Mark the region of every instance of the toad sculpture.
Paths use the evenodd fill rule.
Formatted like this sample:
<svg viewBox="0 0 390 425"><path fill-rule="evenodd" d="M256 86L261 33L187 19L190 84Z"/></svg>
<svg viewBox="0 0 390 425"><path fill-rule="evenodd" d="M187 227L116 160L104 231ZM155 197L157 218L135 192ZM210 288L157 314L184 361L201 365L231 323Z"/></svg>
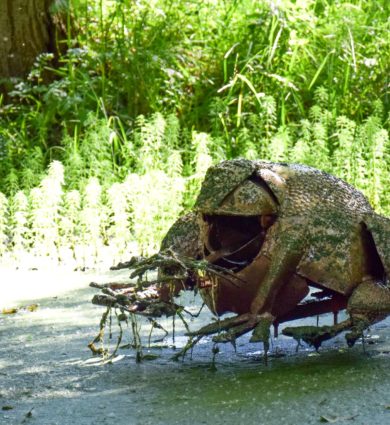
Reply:
<svg viewBox="0 0 390 425"><path fill-rule="evenodd" d="M262 341L267 345L270 325L277 327L279 323L333 311L335 318L333 326L284 328L283 333L303 340L315 347L345 330L348 345L352 346L368 326L386 317L390 312L390 219L375 213L362 193L340 179L308 166L236 159L222 162L210 168L207 172L194 208L194 212L181 217L171 228L162 243L162 250L168 249L182 256L204 260L230 273L219 273L211 279L192 275L176 284L175 295L183 286L192 289L196 285L209 309L219 316L227 312L236 313L236 316L205 327L191 335L218 334L213 339L219 342L234 342L238 336L253 330L251 341ZM347 309L349 318L337 323L337 312ZM162 299L167 296L160 287ZM163 268L159 275L168 274ZM310 301L305 300L310 292Z"/></svg>

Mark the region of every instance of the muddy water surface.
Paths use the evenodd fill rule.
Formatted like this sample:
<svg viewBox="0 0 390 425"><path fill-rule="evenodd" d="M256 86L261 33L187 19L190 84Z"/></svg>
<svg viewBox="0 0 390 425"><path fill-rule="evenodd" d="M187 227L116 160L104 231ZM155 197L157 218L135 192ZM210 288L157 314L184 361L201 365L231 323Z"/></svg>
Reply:
<svg viewBox="0 0 390 425"><path fill-rule="evenodd" d="M97 364L86 345L97 333L99 320L104 309L91 304L90 300L96 291L87 287L89 280L97 280L93 275L58 272L53 273L33 272L8 272L0 283L0 308L39 302L39 309L33 313L21 311L14 315L0 315L0 424L74 425L105 424L169 425L174 424L316 424L321 422L355 424L390 424L390 319L384 321L372 328L364 351L361 342L352 349L347 348L342 336L328 343L318 354L304 346L296 353L296 341L281 336L273 341L273 347L268 366L263 363L261 344L250 344L245 336L238 341L237 352L229 345L220 345L220 352L216 357L216 371L211 366L213 344L208 339L198 345L184 361L175 362L169 359L185 342L183 326L176 322L176 340L165 339L158 348L144 349L143 354L159 356L155 359L136 364L134 351L122 349L117 352L121 356L112 364ZM189 324L193 329L210 321L210 316L205 312ZM191 311L196 312L200 303L191 296L185 299ZM145 322L140 330L146 343L150 326ZM329 323L329 317L320 317L320 325ZM115 278L106 274L100 277L101 281ZM167 328L171 326L171 319L162 322ZM129 341L127 330L123 344ZM163 335L156 332L151 340ZM51 287L43 289L48 282Z"/></svg>

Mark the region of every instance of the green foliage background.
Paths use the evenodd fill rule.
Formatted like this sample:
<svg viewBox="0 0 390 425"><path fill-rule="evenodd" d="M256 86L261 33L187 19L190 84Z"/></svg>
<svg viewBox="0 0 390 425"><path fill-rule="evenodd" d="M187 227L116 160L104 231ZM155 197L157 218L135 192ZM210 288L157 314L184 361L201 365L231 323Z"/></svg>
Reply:
<svg viewBox="0 0 390 425"><path fill-rule="evenodd" d="M379 212L390 215L389 184L390 156L389 128L390 12L387 0L290 0L268 1L228 0L74 1L56 1L54 6L64 8L68 24L67 52L55 68L51 54L42 54L26 79L14 82L13 90L0 103L0 253L3 263L16 262L32 266L49 260L84 267L106 260L110 263L128 258L132 252L148 253L156 249L164 233L177 216L192 205L207 166L226 158L242 157L305 163L337 175L361 189Z"/></svg>

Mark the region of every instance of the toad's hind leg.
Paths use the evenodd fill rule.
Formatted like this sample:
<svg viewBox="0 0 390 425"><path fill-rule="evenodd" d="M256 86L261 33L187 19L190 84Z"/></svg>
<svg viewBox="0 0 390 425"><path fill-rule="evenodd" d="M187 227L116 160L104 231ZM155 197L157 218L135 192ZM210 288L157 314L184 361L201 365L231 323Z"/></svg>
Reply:
<svg viewBox="0 0 390 425"><path fill-rule="evenodd" d="M353 346L356 341L362 334L365 329L371 325L382 320L388 315L390 314L390 288L380 283L379 283L372 280L361 283L353 292L348 303L347 310L350 315L352 322L351 331L346 334L346 339L349 346Z"/></svg>
<svg viewBox="0 0 390 425"><path fill-rule="evenodd" d="M349 346L353 346L357 339L361 337L364 330L371 325L384 319L390 312L390 288L372 280L364 282L357 286L351 295L348 302L347 308L350 318L340 323L333 326L326 326L318 327L312 326L290 327L286 328L281 332L285 335L290 336L298 340L302 340L311 345L317 348L325 341L334 337L343 331L350 330L345 336Z"/></svg>

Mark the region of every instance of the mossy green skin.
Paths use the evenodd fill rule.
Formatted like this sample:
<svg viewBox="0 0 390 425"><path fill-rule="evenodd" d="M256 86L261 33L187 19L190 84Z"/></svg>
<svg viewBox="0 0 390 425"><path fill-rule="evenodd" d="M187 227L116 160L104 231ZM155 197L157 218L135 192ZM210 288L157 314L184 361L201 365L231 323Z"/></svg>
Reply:
<svg viewBox="0 0 390 425"><path fill-rule="evenodd" d="M192 214L181 219L172 227L163 243L164 247L170 246L173 250L183 255L210 259L220 258L231 253L213 248L211 241L212 228L210 217L230 216L235 217L259 217L262 226L265 221L264 217L272 217L270 224L261 228L264 233L259 251L251 263L237 273L238 291L222 279L211 288L201 291L210 309L219 315L227 311L239 313L246 319L247 327L240 322L240 330L234 335L234 326L226 325L230 340L270 320L278 323L282 318L299 316L297 304L307 295L307 290L301 288L302 284L323 289L335 299L345 298L350 319L327 329L310 330L304 329L289 330L286 334L295 335L315 346L344 330L351 329L346 339L351 346L366 326L382 319L390 313L390 292L388 288L390 272L390 220L375 213L363 194L342 180L308 166L239 159L223 162L210 168L207 172ZM329 311L340 310L340 305L335 302ZM183 231L190 221L192 231ZM224 228L227 235L234 229ZM259 333L255 328L256 341Z"/></svg>

